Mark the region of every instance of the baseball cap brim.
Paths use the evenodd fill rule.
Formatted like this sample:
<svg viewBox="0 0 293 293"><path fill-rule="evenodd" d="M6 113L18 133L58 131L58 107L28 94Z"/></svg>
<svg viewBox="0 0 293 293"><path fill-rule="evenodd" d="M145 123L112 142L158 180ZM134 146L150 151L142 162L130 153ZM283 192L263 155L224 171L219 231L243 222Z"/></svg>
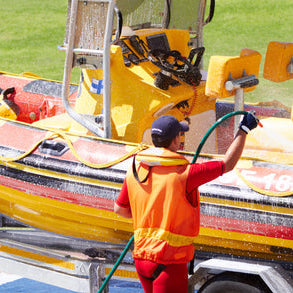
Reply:
<svg viewBox="0 0 293 293"><path fill-rule="evenodd" d="M181 129L180 130L181 132L185 132L189 131L189 125L185 122L179 122Z"/></svg>

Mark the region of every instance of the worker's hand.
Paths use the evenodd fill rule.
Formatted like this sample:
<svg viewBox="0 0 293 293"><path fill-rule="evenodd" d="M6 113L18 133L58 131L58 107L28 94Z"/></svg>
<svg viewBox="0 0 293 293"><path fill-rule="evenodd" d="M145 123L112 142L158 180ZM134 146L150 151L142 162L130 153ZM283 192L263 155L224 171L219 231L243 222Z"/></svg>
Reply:
<svg viewBox="0 0 293 293"><path fill-rule="evenodd" d="M257 127L259 119L258 121L258 119L254 114L250 112L245 115L240 123L239 128L243 130L243 131L247 133L253 129Z"/></svg>

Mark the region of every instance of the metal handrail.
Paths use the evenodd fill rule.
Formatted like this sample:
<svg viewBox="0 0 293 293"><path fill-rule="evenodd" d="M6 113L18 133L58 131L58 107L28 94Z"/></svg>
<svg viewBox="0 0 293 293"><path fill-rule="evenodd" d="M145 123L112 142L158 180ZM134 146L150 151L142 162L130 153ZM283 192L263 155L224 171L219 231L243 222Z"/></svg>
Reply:
<svg viewBox="0 0 293 293"><path fill-rule="evenodd" d="M96 55L100 55L102 56L104 51L102 50L85 49L81 48L73 48L73 52L79 54L87 54ZM66 51L68 47L68 45L66 44L61 45L57 46L57 49L60 51Z"/></svg>
<svg viewBox="0 0 293 293"><path fill-rule="evenodd" d="M110 89L110 50L112 35L113 21L114 11L116 7L114 0L103 1L108 3L108 10L106 24L103 50L94 50L90 49L74 48L75 35L76 31L76 23L79 0L72 0L69 28L69 33L68 44L64 46L59 46L60 50L66 49L66 54L63 79L62 94L62 98L63 104L69 116L97 136L109 138L111 137L111 128L110 105L111 94ZM82 114L78 113L73 109L68 100L69 94L69 89L74 53L84 53L103 56L103 122L103 129L101 129L95 121Z"/></svg>

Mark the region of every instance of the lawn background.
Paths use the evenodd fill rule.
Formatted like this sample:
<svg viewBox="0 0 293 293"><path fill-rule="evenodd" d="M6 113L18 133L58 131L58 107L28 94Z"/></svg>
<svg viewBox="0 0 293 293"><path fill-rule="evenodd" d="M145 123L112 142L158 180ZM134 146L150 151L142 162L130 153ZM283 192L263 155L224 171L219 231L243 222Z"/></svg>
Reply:
<svg viewBox="0 0 293 293"><path fill-rule="evenodd" d="M292 0L216 0L216 7L214 19L204 30L204 42L206 49L204 60L204 69L207 69L210 56L215 55L235 56L239 54L242 48L250 48L258 51L263 55L259 75L260 83L254 91L246 95L246 101L253 102L278 99L288 106L292 106L293 79L279 84L262 79L263 68L267 45L271 41L278 41L293 42L293 23L292 19L293 11ZM0 22L0 70L14 73L31 72L43 77L62 81L65 53L57 50L57 46L63 44L68 0L0 0L0 4L2 8ZM75 74L73 81L77 82L78 78Z"/></svg>

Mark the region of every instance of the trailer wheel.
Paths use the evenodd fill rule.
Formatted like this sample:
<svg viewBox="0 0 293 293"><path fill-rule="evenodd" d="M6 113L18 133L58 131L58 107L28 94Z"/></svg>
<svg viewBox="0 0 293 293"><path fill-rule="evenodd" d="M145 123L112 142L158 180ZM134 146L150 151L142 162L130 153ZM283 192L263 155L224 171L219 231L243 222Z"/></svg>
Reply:
<svg viewBox="0 0 293 293"><path fill-rule="evenodd" d="M256 276L247 275L243 274L227 273L226 272L215 276L206 282L198 291L198 293L257 293L267 293L271 292L266 285L261 279Z"/></svg>

